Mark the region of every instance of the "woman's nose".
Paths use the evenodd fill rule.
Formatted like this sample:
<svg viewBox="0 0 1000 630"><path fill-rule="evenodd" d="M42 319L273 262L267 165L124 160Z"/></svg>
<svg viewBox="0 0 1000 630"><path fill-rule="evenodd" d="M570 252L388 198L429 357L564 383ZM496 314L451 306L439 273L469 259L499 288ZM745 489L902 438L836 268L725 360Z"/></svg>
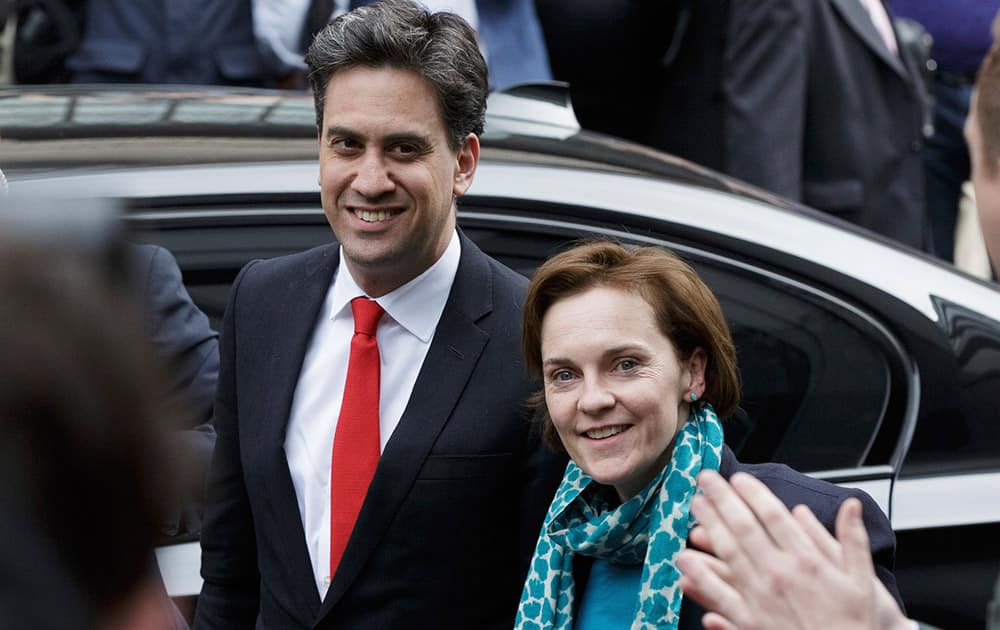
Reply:
<svg viewBox="0 0 1000 630"><path fill-rule="evenodd" d="M583 383L579 400L578 401L578 409L582 412L589 414L594 414L609 409L615 405L615 398L604 379L596 377L585 377Z"/></svg>

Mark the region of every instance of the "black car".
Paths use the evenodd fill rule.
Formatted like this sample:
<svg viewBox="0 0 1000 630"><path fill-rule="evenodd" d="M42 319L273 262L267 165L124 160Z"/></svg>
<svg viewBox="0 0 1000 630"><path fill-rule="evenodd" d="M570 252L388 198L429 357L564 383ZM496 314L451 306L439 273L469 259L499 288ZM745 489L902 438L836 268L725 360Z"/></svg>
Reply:
<svg viewBox="0 0 1000 630"><path fill-rule="evenodd" d="M1000 563L1000 298L996 287L880 237L652 149L580 130L560 86L529 86L491 96L481 161L472 189L459 204L459 226L486 251L527 276L548 255L578 239L598 236L671 248L691 262L719 297L733 332L739 354L745 415L729 426L727 439L744 462L781 461L816 477L867 490L887 512L898 536L897 577L910 616L951 628L980 628ZM221 318L230 284L240 267L253 258L278 256L331 241L333 237L320 208L313 103L308 95L275 92L148 88L98 88L0 89L0 162L14 189L110 196L124 201L135 238L168 247L179 260L192 296L216 324ZM174 595L198 593L197 545L161 549L165 576Z"/></svg>

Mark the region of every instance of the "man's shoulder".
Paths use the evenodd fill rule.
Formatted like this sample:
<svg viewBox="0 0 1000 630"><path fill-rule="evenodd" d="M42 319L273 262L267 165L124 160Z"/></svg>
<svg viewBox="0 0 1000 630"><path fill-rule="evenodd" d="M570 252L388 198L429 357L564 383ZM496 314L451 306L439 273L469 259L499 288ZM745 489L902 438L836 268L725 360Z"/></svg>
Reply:
<svg viewBox="0 0 1000 630"><path fill-rule="evenodd" d="M468 237L462 234L462 257L459 268L458 274L478 288L482 289L490 286L495 298L501 302L513 303L519 311L527 291L528 279L524 276L490 255L484 252Z"/></svg>
<svg viewBox="0 0 1000 630"><path fill-rule="evenodd" d="M236 282L241 287L241 291L246 287L262 288L274 282L283 282L310 274L325 268L330 269L338 263L339 259L338 243L330 243L307 250L286 255L264 259L255 259L246 264L240 272Z"/></svg>
<svg viewBox="0 0 1000 630"><path fill-rule="evenodd" d="M490 256L486 255L493 273L501 287L507 290L518 294L523 297L526 294L528 285L528 278L507 266L498 260Z"/></svg>

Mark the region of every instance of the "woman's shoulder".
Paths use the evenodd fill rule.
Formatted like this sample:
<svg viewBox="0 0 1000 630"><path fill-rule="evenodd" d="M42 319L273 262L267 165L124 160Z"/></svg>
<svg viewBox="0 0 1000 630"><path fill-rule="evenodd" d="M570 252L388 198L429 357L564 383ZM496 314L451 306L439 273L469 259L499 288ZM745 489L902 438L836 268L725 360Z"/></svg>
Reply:
<svg viewBox="0 0 1000 630"><path fill-rule="evenodd" d="M857 497L862 503L862 515L867 530L878 577L897 601L902 602L892 572L895 554L895 536L887 516L876 502L864 491L854 488L845 488L802 474L783 464L772 463L758 464L741 464L729 449L724 448L719 473L727 479L739 471L753 475L766 485L789 509L801 504L806 505L826 528L832 532L840 505L849 497Z"/></svg>
<svg viewBox="0 0 1000 630"><path fill-rule="evenodd" d="M720 473L727 479L737 472L743 472L754 476L762 482L790 509L799 504L807 505L822 523L832 528L839 507L848 497L856 497L861 500L866 514L873 510L881 511L877 504L868 494L861 490L841 487L828 482L810 477L793 469L786 465L777 463L745 464L738 461L729 451L724 456Z"/></svg>

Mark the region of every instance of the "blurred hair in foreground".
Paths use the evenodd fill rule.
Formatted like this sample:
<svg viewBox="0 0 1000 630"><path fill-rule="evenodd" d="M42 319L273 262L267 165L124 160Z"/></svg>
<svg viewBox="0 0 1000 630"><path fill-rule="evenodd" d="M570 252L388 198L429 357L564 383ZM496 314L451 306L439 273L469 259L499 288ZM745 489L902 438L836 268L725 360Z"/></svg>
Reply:
<svg viewBox="0 0 1000 630"><path fill-rule="evenodd" d="M149 579L154 546L164 506L172 490L162 450L161 385L131 302L122 290L92 258L27 239L12 240L9 232L0 238L0 402L0 573L0 626L15 628L74 628L157 627L136 622L135 610Z"/></svg>

